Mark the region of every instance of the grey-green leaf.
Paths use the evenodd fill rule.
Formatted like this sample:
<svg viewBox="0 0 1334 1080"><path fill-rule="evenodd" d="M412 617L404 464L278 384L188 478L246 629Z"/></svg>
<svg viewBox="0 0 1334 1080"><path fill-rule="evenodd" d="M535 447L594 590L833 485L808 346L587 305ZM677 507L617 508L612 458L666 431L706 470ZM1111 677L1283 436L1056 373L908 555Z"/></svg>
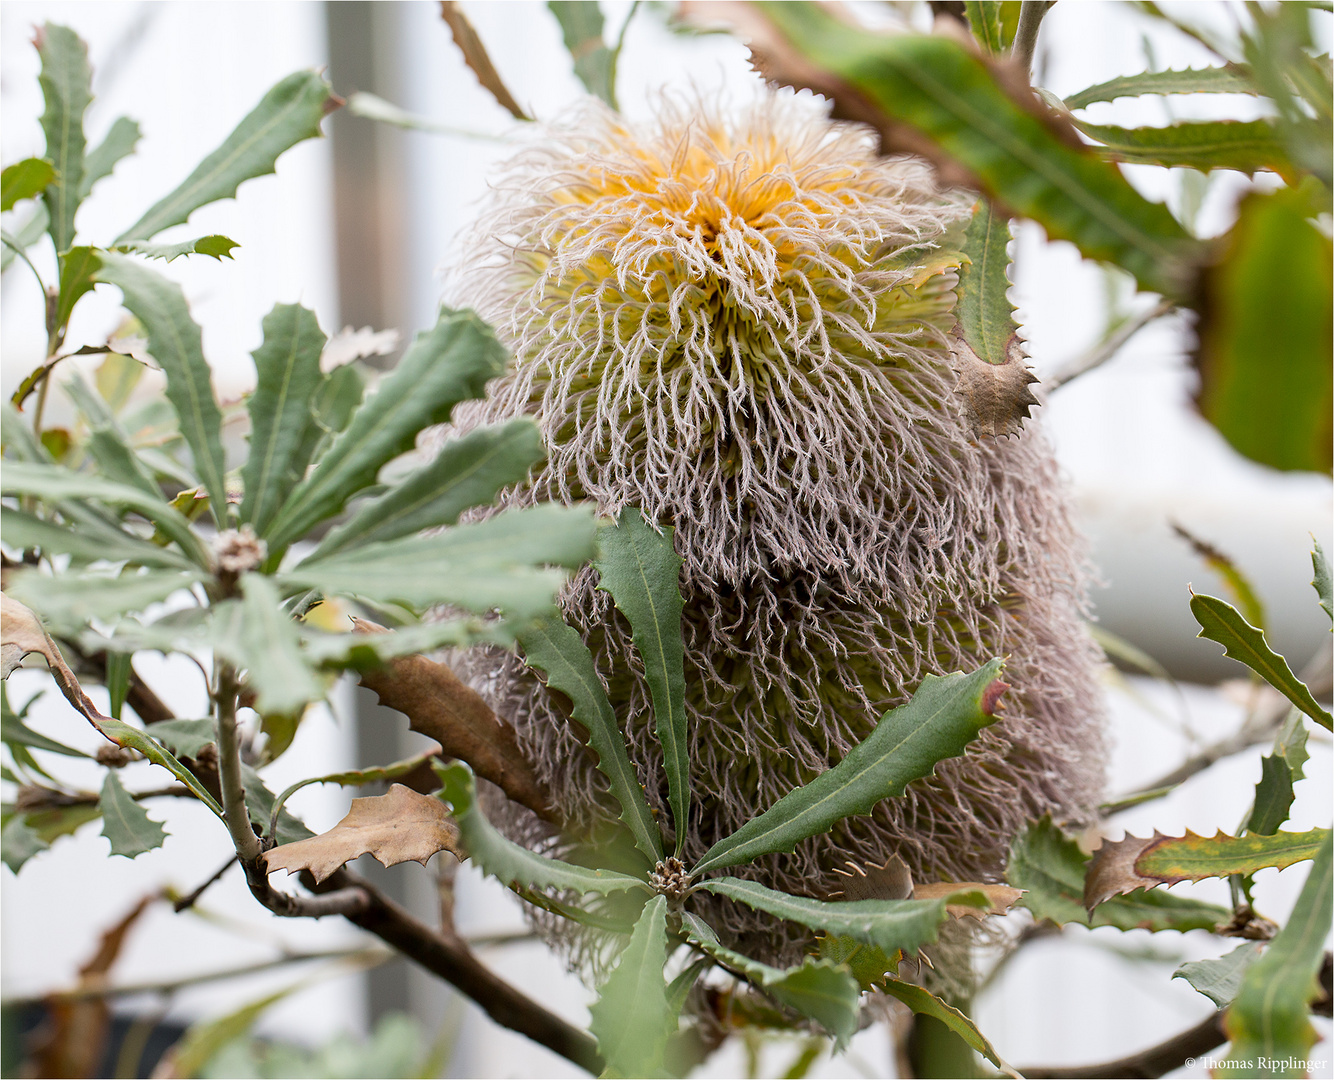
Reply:
<svg viewBox="0 0 1334 1080"><path fill-rule="evenodd" d="M5 592L36 610L56 629L63 631L78 631L91 619L113 620L128 613L138 611L202 580L200 573L156 570L113 577L106 574L69 572L54 576L47 576L35 570L14 571Z"/></svg>
<svg viewBox="0 0 1334 1080"><path fill-rule="evenodd" d="M284 151L307 138L320 136L319 121L340 103L323 77L314 71L293 73L274 86L223 142L179 186L148 210L139 220L116 239L117 244L127 240L146 240L172 225L184 223L196 209L220 199L233 197L241 182L275 171L276 160Z"/></svg>
<svg viewBox="0 0 1334 1080"><path fill-rule="evenodd" d="M692 942L730 971L743 977L775 999L823 1025L836 1038L835 1053L840 1052L857 1029L860 1011L860 985L846 966L821 959L810 958L800 965L778 970L721 945L711 927L693 914L684 913L681 926Z"/></svg>
<svg viewBox="0 0 1334 1080"><path fill-rule="evenodd" d="M1146 127L1128 128L1109 125L1094 125L1072 118L1072 123L1082 132L1101 143L1105 154L1114 161L1170 167L1189 167L1205 172L1215 169L1230 169L1252 174L1258 170L1272 170L1289 178L1296 174L1275 126L1266 120L1246 121L1225 120L1204 122L1180 122L1164 127Z"/></svg>
<svg viewBox="0 0 1334 1080"><path fill-rule="evenodd" d="M664 1054L669 1036L676 1030L677 1020L668 1007L666 982L663 971L667 956L666 918L667 904L665 896L655 895L645 906L615 969L599 989L599 1000L590 1007L590 1030L596 1039L605 1063L604 1077L647 1077L665 1075Z"/></svg>
<svg viewBox="0 0 1334 1080"><path fill-rule="evenodd" d="M41 838L25 821L24 815L16 814L6 822L0 835L0 859L15 875L27 861L49 847L49 843Z"/></svg>
<svg viewBox="0 0 1334 1080"><path fill-rule="evenodd" d="M588 91L599 98L613 110L617 108L614 83L615 59L613 52L605 45L603 37L604 20L597 0L549 0L548 6L560 23L565 45L573 60L575 73Z"/></svg>
<svg viewBox="0 0 1334 1080"><path fill-rule="evenodd" d="M700 882L701 889L745 904L751 908L842 937L849 937L878 947L890 956L898 949L910 956L923 946L936 940L940 923L947 917L946 898L927 900L875 900L826 902L775 891L753 882L731 877L723 877Z"/></svg>
<svg viewBox="0 0 1334 1080"><path fill-rule="evenodd" d="M95 535L84 529L66 527L28 514L21 510L13 509L4 513L4 535L6 543L22 548L41 548L45 554L69 554L76 565L102 560L176 569L189 569L189 561L172 549L160 547L124 532L107 530Z"/></svg>
<svg viewBox="0 0 1334 1080"><path fill-rule="evenodd" d="M91 499L130 508L155 522L164 533L176 541L192 562L202 567L210 566L209 557L184 516L160 499L153 498L137 488L84 473L77 473L59 466L36 462L7 461L0 477L0 491L9 495L31 495L53 504L66 499Z"/></svg>
<svg viewBox="0 0 1334 1080"><path fill-rule="evenodd" d="M1281 756L1276 754L1262 758L1262 776L1255 788L1254 803L1245 827L1247 832L1272 836L1287 819L1293 800L1293 774L1288 762Z"/></svg>
<svg viewBox="0 0 1334 1080"><path fill-rule="evenodd" d="M45 200L49 214L49 230L58 254L72 246L75 234L74 220L79 204L84 172L85 142L82 119L91 99L91 75L86 46L73 30L47 22L38 31L36 41L41 63L40 83L45 104L41 122L46 141L45 157L56 169L56 178L46 189Z"/></svg>
<svg viewBox="0 0 1334 1080"><path fill-rule="evenodd" d="M1118 98L1139 96L1205 93L1233 93L1255 95L1259 92L1250 80L1249 70L1242 65L1229 65L1219 67L1147 72L1119 77L1088 88L1064 99L1065 106L1071 110L1084 108L1096 102L1109 102Z"/></svg>
<svg viewBox="0 0 1334 1080"><path fill-rule="evenodd" d="M0 210L10 211L17 201L38 197L56 178L55 170L50 162L42 158L27 158L4 168L0 176Z"/></svg>
<svg viewBox="0 0 1334 1080"><path fill-rule="evenodd" d="M178 755L195 758L199 756L205 747L216 742L216 725L211 719L176 719L152 724L153 737Z"/></svg>
<svg viewBox="0 0 1334 1080"><path fill-rule="evenodd" d="M114 771L108 771L98 804L103 820L102 834L110 841L111 854L132 858L161 846L167 834L160 824L150 818L144 808L125 791Z"/></svg>
<svg viewBox="0 0 1334 1080"><path fill-rule="evenodd" d="M13 234L0 230L3 237L3 254L0 254L0 271L7 269L19 252L24 252L41 238L48 229L50 218L44 202L36 204L35 210Z"/></svg>
<svg viewBox="0 0 1334 1080"><path fill-rule="evenodd" d="M1331 575L1329 565L1319 542L1313 540L1313 549L1311 555L1313 567L1313 585L1319 598L1320 605L1334 621L1334 588L1331 583Z"/></svg>
<svg viewBox="0 0 1334 1080"><path fill-rule="evenodd" d="M299 454L310 419L310 401L322 381L319 362L326 338L313 312L299 305L278 305L263 319L263 343L252 355L257 369L258 385L248 404L252 430L248 460L241 472L244 490L239 519L249 524L262 535L293 488L299 483L307 463Z"/></svg>
<svg viewBox="0 0 1334 1080"><path fill-rule="evenodd" d="M123 116L116 119L108 133L101 143L86 154L82 181L79 193L80 200L86 197L97 182L111 174L117 163L132 152L141 135L137 122Z"/></svg>
<svg viewBox="0 0 1334 1080"><path fill-rule="evenodd" d="M573 704L572 719L588 732L587 743L598 756L598 768L608 780L612 794L621 807L620 818L629 829L638 848L653 866L663 857L661 833L646 802L639 778L631 761L614 712L597 673L591 652L575 630L554 615L535 623L518 636L527 665L545 673L548 687L569 696Z"/></svg>
<svg viewBox="0 0 1334 1080"><path fill-rule="evenodd" d="M1330 713L1319 706L1308 688L1295 676L1284 658L1269 648L1262 631L1250 625L1235 608L1218 598L1195 593L1190 600L1191 610L1202 629L1197 636L1207 638L1223 645L1228 656L1247 665L1309 717L1329 730L1334 720Z"/></svg>
<svg viewBox="0 0 1334 1080"><path fill-rule="evenodd" d="M331 530L313 553L316 557L369 543L388 540L455 523L465 509L490 503L501 489L524 479L532 466L546 455L539 430L531 420L519 418L497 427L481 428L445 444L435 459L380 496L365 501L347 521Z"/></svg>
<svg viewBox="0 0 1334 1080"><path fill-rule="evenodd" d="M260 574L249 573L241 576L242 599L238 633L218 642L218 648L248 669L248 685L256 692L256 710L262 713L292 713L325 696L326 686L310 669L301 651L298 631L290 616L280 606L281 596L269 578Z"/></svg>
<svg viewBox="0 0 1334 1080"><path fill-rule="evenodd" d="M419 607L449 602L480 613L496 608L521 621L552 609L555 594L567 576L565 570L540 568L544 564L573 568L580 566L593 552L594 521L589 509L543 504L531 508L507 511L485 521L458 526L440 535L405 538L369 545L324 558L309 558L281 575L283 583Z"/></svg>
<svg viewBox="0 0 1334 1080"><path fill-rule="evenodd" d="M3 705L3 710L0 714L0 741L9 744L16 744L67 756L87 758L91 756L81 751L67 746L28 728L20 717L10 709L4 688L0 684L0 701Z"/></svg>
<svg viewBox="0 0 1334 1080"><path fill-rule="evenodd" d="M122 290L124 305L142 322L148 339L148 349L167 376L166 395L178 414L181 432L191 450L196 471L210 497L210 509L219 528L228 527L224 455L220 438L221 414L212 391L211 372L203 354L201 330L191 316L181 287L131 257L104 251L95 280L115 285Z"/></svg>
<svg viewBox="0 0 1334 1080"><path fill-rule="evenodd" d="M1210 999L1220 1009L1230 1005L1240 988L1243 975L1252 963L1259 957L1260 942L1248 941L1219 958L1184 963L1174 971L1172 978L1183 978L1196 990Z"/></svg>
<svg viewBox="0 0 1334 1080"><path fill-rule="evenodd" d="M445 421L458 401L483 396L487 381L503 372L507 354L490 329L473 312L444 309L434 329L418 335L391 375L385 378L377 392L358 409L348 428L337 437L312 474L296 487L265 534L272 548L283 548L306 533L315 524L341 511L351 497L374 481L379 468L411 447L422 428Z"/></svg>
<svg viewBox="0 0 1334 1080"><path fill-rule="evenodd" d="M712 847L692 870L694 874L749 862L764 854L793 851L799 841L827 831L844 817L868 813L880 799L901 795L909 782L932 774L938 761L962 754L971 740L997 718L990 711L997 697L994 685L1004 663L996 658L971 674L955 673L942 677L927 675L909 703L886 713L869 736L850 751L840 763L779 800L776 804Z"/></svg>
<svg viewBox="0 0 1334 1080"><path fill-rule="evenodd" d="M177 760L175 756L161 744L141 730L118 720L108 718L98 722L99 730L119 745L137 750L152 762L165 768L195 794L197 798L217 816L222 818L222 808L200 781Z"/></svg>
<svg viewBox="0 0 1334 1080"><path fill-rule="evenodd" d="M981 199L977 204L964 238L964 252L970 260L959 268L958 307L959 332L979 358L993 365L1004 364L1010 357L1018 329L1006 291L1010 288L1008 244L1011 237L1009 218L993 212L986 199Z"/></svg>
<svg viewBox="0 0 1334 1080"><path fill-rule="evenodd" d="M576 892L606 894L634 889L648 890L647 884L635 877L613 871L588 869L538 855L502 836L487 820L477 805L472 771L464 762L455 762L447 766L434 764L433 769L443 785L437 795L449 804L470 857L484 871L507 885L542 889L551 888Z"/></svg>
<svg viewBox="0 0 1334 1080"><path fill-rule="evenodd" d="M263 830L269 830L276 798L252 766L243 763L241 773L248 815L252 823ZM293 843L315 835L306 825L283 808L280 808L272 837L278 844Z"/></svg>
<svg viewBox="0 0 1334 1080"><path fill-rule="evenodd" d="M684 649L681 631L683 603L678 584L682 561L674 549L671 529L656 531L635 507L623 510L617 522L598 529L598 554L593 564L600 574L600 589L607 591L631 624L634 645L642 661L653 704L655 730L663 751L663 760L677 840L677 855L682 850L689 822L690 768L687 719L685 711Z"/></svg>
<svg viewBox="0 0 1334 1080"><path fill-rule="evenodd" d="M992 1046L967 1016L922 987L896 979L886 979L883 985L884 991L912 1009L914 1013L935 1018L966 1043L1008 1074L1015 1074L1013 1070L1004 1065Z"/></svg>

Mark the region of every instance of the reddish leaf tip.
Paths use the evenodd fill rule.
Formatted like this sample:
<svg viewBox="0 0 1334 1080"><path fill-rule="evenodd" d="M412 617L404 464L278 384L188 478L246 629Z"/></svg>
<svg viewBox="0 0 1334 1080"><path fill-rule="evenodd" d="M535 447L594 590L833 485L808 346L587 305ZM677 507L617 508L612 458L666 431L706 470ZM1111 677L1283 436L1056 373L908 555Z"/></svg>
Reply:
<svg viewBox="0 0 1334 1080"><path fill-rule="evenodd" d="M1000 704L999 700L1004 693L1010 689L1010 685L999 679L995 679L984 689L981 700L981 710L985 716L993 716Z"/></svg>

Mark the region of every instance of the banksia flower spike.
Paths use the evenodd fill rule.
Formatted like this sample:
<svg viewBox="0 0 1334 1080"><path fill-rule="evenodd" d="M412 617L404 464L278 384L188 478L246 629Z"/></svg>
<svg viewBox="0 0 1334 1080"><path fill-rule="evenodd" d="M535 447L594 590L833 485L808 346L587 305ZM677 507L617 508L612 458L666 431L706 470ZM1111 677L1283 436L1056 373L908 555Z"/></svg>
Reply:
<svg viewBox="0 0 1334 1080"><path fill-rule="evenodd" d="M1086 816L1100 795L1102 754L1093 654L1079 623L1084 571L1050 450L1031 422L1019 439L978 438L963 415L949 348L959 241L973 199L936 191L925 164L879 158L867 130L826 120L816 104L779 93L727 117L696 99L662 101L655 122L639 127L590 102L513 159L494 186L494 205L474 236L455 290L497 326L517 358L486 401L455 419L464 427L530 414L541 424L550 457L510 502L591 500L607 515L631 505L673 533L682 571L695 809L684 851L688 859L842 757L886 709L905 701L926 674L974 668L993 655L1008 655L1006 711L970 750L898 799L753 869L767 885L821 897L842 887L836 868L901 856L919 881L996 879L1011 838L1027 818ZM471 654L462 665L517 732L565 814L590 825L609 814L599 778L558 703L513 655ZM670 822L646 689L623 622L588 570L565 593L565 613L593 648L653 806ZM741 907L716 913L714 923L761 956L791 958L805 947L795 932ZM534 844L547 839L539 821L513 818L508 827Z"/></svg>

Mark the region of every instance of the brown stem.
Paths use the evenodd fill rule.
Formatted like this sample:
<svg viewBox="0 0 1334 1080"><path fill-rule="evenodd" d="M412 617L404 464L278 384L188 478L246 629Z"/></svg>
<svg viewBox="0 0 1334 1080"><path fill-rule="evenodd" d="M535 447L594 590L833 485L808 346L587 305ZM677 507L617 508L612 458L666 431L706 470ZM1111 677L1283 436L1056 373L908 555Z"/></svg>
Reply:
<svg viewBox="0 0 1334 1080"><path fill-rule="evenodd" d="M492 1020L535 1041L596 1076L605 1068L593 1038L555 1015L486 968L449 925L435 932L370 884L345 869L338 871L319 886L303 874L303 882L316 889L361 889L370 901L363 912L347 915L350 921L376 936L429 971L449 982L483 1008Z"/></svg>
<svg viewBox="0 0 1334 1080"><path fill-rule="evenodd" d="M1192 1028L1156 1045L1134 1054L1108 1062L1078 1067L1023 1067L1017 1071L1029 1080L1121 1080L1159 1077L1184 1065L1187 1059L1201 1057L1226 1042L1228 1037L1223 1027L1224 1010L1218 1010ZM1319 977L1321 993L1311 1007L1318 1014L1329 1016L1331 1009L1331 977L1333 973L1331 953L1326 953Z"/></svg>
<svg viewBox="0 0 1334 1080"><path fill-rule="evenodd" d="M234 846L243 864L258 861L262 849L259 838L254 831L245 801L236 713L239 682L234 668L226 662L219 664L217 695L217 737L218 769L225 821Z"/></svg>
<svg viewBox="0 0 1334 1080"><path fill-rule="evenodd" d="M315 897L297 896L275 889L268 880L268 869L261 855L251 859L240 859L252 895L269 911L281 917L302 918L319 918L331 915L342 915L352 919L367 909L371 902L364 888L356 885L334 890Z"/></svg>

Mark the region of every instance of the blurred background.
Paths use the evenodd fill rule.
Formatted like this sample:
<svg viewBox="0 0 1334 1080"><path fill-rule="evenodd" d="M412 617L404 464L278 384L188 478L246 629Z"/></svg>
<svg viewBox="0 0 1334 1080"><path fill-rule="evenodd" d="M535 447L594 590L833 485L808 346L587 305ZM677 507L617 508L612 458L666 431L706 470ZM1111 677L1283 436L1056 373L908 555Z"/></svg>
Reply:
<svg viewBox="0 0 1334 1080"><path fill-rule="evenodd" d="M323 68L341 96L364 91L459 134L400 129L341 110L324 124L328 138L303 143L280 159L277 176L244 183L236 200L201 209L179 237L217 231L239 242L234 265L182 258L163 270L183 284L224 399L252 387L261 318L276 301L313 307L325 328L399 329L404 340L432 322L457 235L477 214L492 166L512 152L519 124L475 81L433 3L7 2L0 6L0 158L6 163L43 152L33 27L47 21L69 25L89 43L96 97L85 125L92 145L120 114L139 120L144 140L81 211L80 230L95 242L108 240L193 167L278 79L299 68ZM1140 787L1239 726L1247 706L1240 669L1195 634L1187 587L1219 594L1223 585L1171 528L1175 522L1230 555L1254 583L1270 614L1272 645L1300 665L1330 640L1310 588L1310 535L1331 551L1331 484L1323 475L1276 473L1242 459L1192 410L1188 315L1151 322L1108 363L1056 390L1038 416L1056 447L1100 577L1093 601L1100 626L1154 657L1178 682L1108 672L1106 691L1114 727L1109 794ZM292 953L348 953L369 943L345 923L278 921L251 901L239 876L226 875L187 916L158 903L133 928L113 973L116 984L166 987L116 999L117 1011L183 1026L303 983L262 1012L256 1031L303 1047L367 1033L392 1013L417 1017L425 1048L438 1042L444 1076L579 1076L569 1063L492 1024L476 1009L402 959L364 971L355 959L313 959L224 980L174 986L199 973L267 964ZM1203 933L1146 935L1075 929L1024 950L977 1002L977 1022L1009 1062L1070 1065L1116 1057L1190 1027L1213 1006L1170 973L1179 961L1217 955L1227 946ZM201 885L227 858L228 840L196 806L169 806L167 845L135 860L105 857L106 843L90 824L14 874L0 870L0 992L11 1003L73 985L102 934L146 894ZM1027 224L1016 230L1013 299L1038 375L1060 372L1099 342L1110 319L1152 307L1154 300ZM1205 49L1118 4L1065 0L1046 16L1036 65L1038 82L1062 96L1126 72L1213 64ZM668 28L666 5L603 2L609 42L626 26L617 92L628 117L649 117L658 90L690 88L742 101L761 91L742 45L723 35L685 35ZM556 20L540 2L462 3L514 97L539 119L553 118L582 95ZM457 920L461 933L502 939L481 953L497 971L582 1026L591 994L535 941L504 942L524 929L515 901L465 866L459 874ZM271 785L412 751L405 720L372 719L374 697L341 685L331 709L303 723L295 748L266 774ZM1236 786L1259 778L1260 746L1197 776L1167 798L1116 818L1128 832L1236 829ZM44 356L40 292L17 264L3 275L0 388L7 396ZM1091 122L1152 123L1260 108L1252 98L1181 98L1124 100L1090 109ZM1331 797L1329 737L1316 732L1290 828L1325 826ZM862 1033L840 1060L820 1059L811 1076L895 1076L891 1040L880 1027ZM1194 222L1199 236L1224 232L1242 193L1267 179L1215 172ZM197 715L204 698L197 672L184 664L138 667L179 716ZM428 918L436 903L430 870L362 868ZM1258 909L1284 920L1306 873L1301 866L1257 875ZM30 715L34 728L89 750L96 739L50 694ZM298 793L291 807L318 831L334 825L351 795L317 786ZM121 317L112 295L81 307L68 344L103 341ZM1127 167L1132 183L1181 212L1187 185L1167 170ZM1190 17L1225 32L1246 15L1239 4L1190 3ZM697 1075L746 1075L746 1049L735 1039ZM780 1039L758 1050L761 1074L780 1075L800 1048ZM925 29L931 16L925 4L860 5L870 19L887 7ZM43 686L44 675L18 671L8 685L16 707ZM1194 886L1203 898L1228 903L1223 882Z"/></svg>

